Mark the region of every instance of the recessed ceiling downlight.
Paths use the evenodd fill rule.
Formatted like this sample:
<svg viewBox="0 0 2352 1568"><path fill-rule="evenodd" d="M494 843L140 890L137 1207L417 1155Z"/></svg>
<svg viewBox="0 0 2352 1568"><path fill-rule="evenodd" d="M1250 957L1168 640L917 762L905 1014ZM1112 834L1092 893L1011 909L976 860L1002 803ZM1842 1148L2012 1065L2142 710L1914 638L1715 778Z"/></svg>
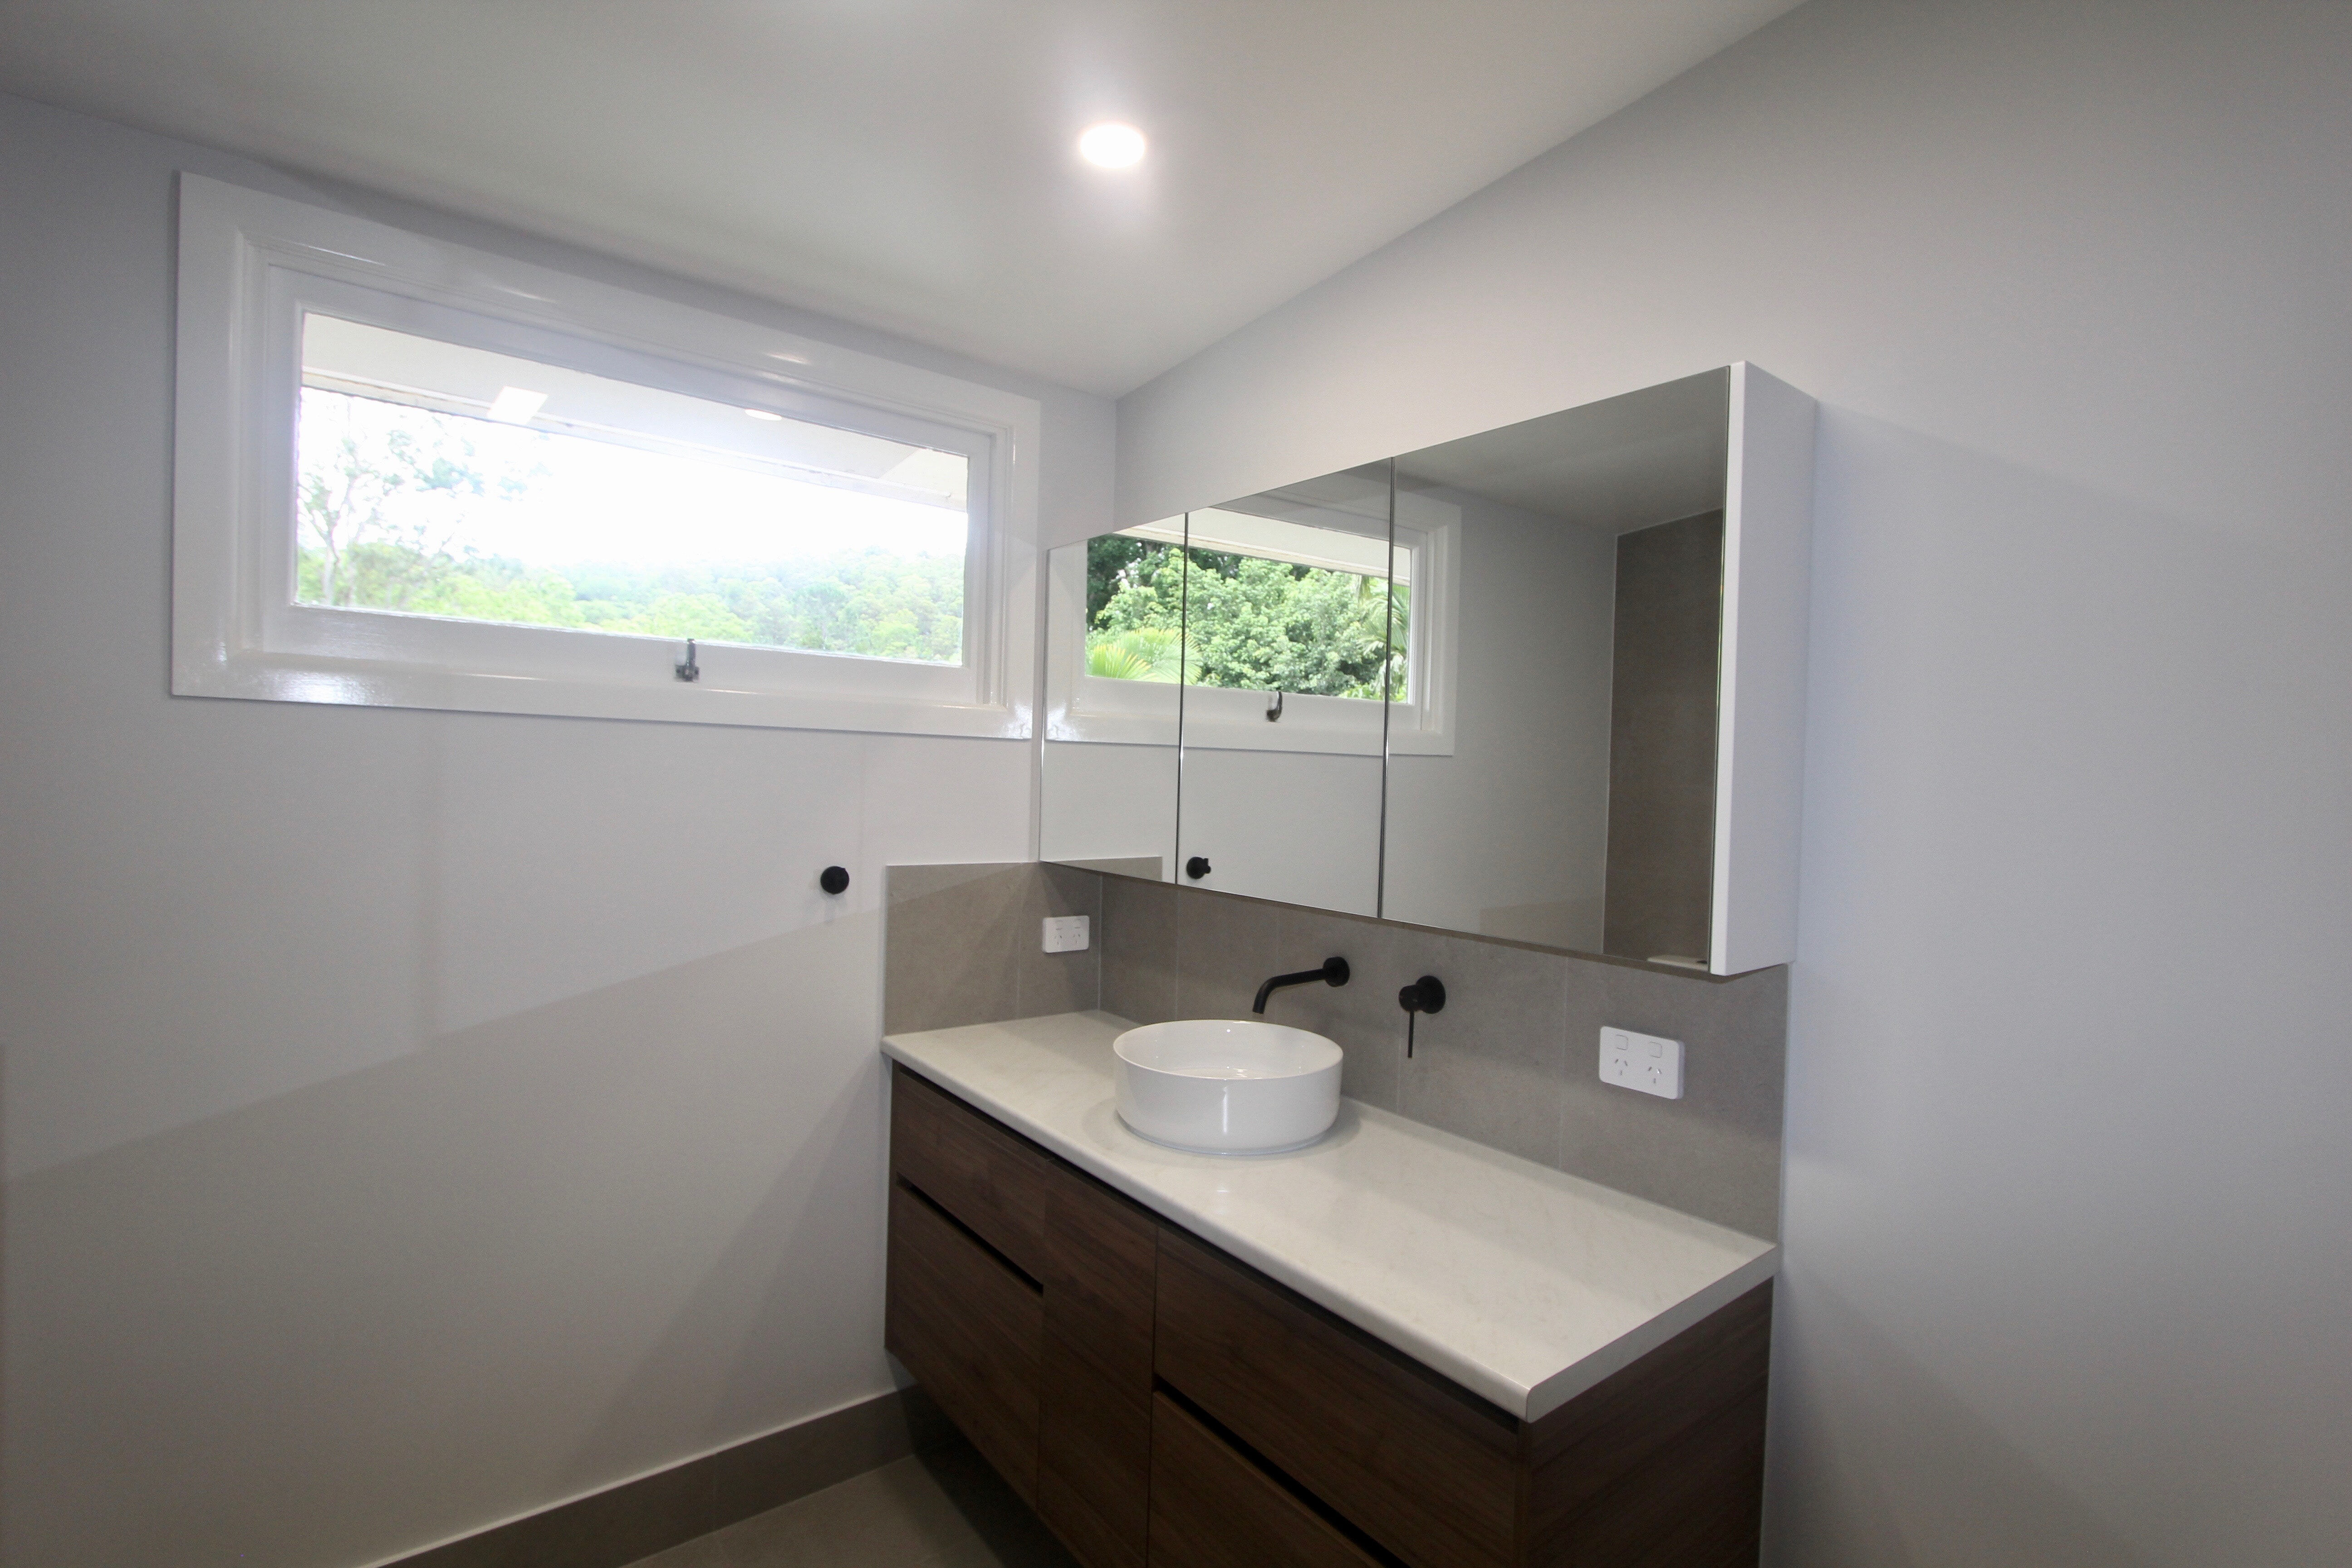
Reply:
<svg viewBox="0 0 2352 1568"><path fill-rule="evenodd" d="M1105 168L1125 168L1139 163L1145 154L1147 144L1144 135L1133 126L1117 122L1106 122L1090 127L1082 133L1078 141L1079 154L1089 163Z"/></svg>

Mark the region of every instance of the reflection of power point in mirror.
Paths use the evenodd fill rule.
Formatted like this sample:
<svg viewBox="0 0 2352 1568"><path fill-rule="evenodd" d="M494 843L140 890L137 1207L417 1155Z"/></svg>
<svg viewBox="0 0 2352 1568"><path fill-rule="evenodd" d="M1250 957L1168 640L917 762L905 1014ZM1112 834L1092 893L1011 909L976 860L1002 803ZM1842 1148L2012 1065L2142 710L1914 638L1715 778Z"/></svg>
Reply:
<svg viewBox="0 0 2352 1568"><path fill-rule="evenodd" d="M1676 1040L1606 1026L1600 1031L1600 1076L1602 1081L1669 1099L1682 1098L1684 1044Z"/></svg>
<svg viewBox="0 0 2352 1568"><path fill-rule="evenodd" d="M1066 917L1046 917L1043 922L1043 951L1047 953L1086 951L1090 945L1090 917L1081 915Z"/></svg>

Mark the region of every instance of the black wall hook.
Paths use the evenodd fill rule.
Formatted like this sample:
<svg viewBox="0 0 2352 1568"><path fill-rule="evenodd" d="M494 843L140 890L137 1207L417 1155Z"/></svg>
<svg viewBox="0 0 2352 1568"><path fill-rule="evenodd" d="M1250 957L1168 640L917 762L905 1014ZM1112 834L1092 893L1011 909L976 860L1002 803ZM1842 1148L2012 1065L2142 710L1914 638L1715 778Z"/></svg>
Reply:
<svg viewBox="0 0 2352 1568"><path fill-rule="evenodd" d="M823 891L829 895L838 895L845 891L850 883L850 875L846 868L837 865L825 868L820 874L819 884Z"/></svg>
<svg viewBox="0 0 2352 1568"><path fill-rule="evenodd" d="M1188 859L1184 868L1186 875L1191 879L1197 880L1208 876L1212 869L1211 863L1205 856L1195 855Z"/></svg>
<svg viewBox="0 0 2352 1568"><path fill-rule="evenodd" d="M699 673L696 639L688 638L686 658L674 665L676 678L682 682L694 682L698 680Z"/></svg>
<svg viewBox="0 0 2352 1568"><path fill-rule="evenodd" d="M1401 988L1398 998L1400 1006L1408 1014L1408 1058L1412 1058L1414 1050L1414 1027L1418 1015L1443 1012L1446 1002L1445 987L1436 976L1425 974L1413 983Z"/></svg>

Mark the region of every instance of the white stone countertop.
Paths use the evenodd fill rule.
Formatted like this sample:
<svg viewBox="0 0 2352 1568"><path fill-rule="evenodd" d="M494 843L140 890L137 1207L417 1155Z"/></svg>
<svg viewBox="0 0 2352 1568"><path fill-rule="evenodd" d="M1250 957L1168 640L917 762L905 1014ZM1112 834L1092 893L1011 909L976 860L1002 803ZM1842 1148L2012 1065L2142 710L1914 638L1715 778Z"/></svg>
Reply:
<svg viewBox="0 0 2352 1568"><path fill-rule="evenodd" d="M884 1053L1147 1206L1517 1416L1533 1422L1776 1273L1774 1245L1344 1098L1332 1131L1308 1149L1259 1157L1192 1154L1153 1143L1131 1132L1115 1114L1111 1040L1129 1024L1110 1013L1086 1012L887 1037Z"/></svg>

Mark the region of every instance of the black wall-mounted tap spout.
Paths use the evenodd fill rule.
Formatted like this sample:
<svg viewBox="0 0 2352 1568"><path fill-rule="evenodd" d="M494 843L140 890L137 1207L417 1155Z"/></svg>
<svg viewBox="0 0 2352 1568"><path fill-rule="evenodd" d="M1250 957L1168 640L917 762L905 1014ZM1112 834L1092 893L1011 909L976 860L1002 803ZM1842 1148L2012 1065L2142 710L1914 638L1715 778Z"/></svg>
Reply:
<svg viewBox="0 0 2352 1568"><path fill-rule="evenodd" d="M1321 966L1316 969L1278 975L1266 980L1258 990L1253 1007L1254 1014L1264 1015L1270 994L1277 989L1321 981L1335 987L1348 984L1350 973L1349 963L1343 957L1334 956L1327 959Z"/></svg>

